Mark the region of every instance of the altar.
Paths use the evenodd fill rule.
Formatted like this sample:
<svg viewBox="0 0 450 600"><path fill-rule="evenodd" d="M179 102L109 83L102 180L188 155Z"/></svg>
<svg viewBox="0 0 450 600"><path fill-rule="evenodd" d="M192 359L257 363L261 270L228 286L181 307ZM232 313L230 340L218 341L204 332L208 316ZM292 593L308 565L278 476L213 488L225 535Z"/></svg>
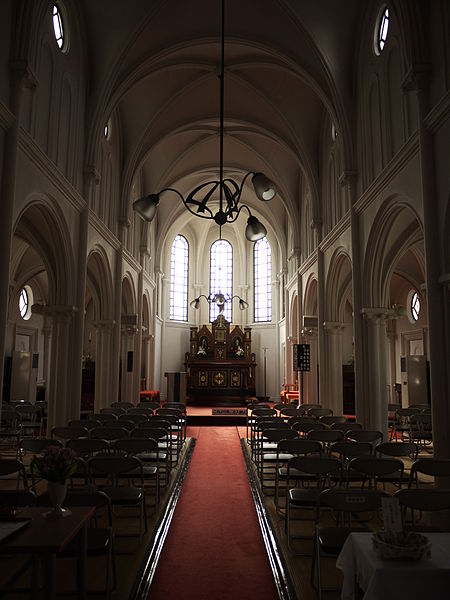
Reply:
<svg viewBox="0 0 450 600"><path fill-rule="evenodd" d="M251 350L251 327L245 327L243 331L239 326L231 326L221 312L211 325L204 325L199 328L195 327L190 327L190 351L185 354L185 369L188 374L187 390L188 404L216 406L218 405L241 406L245 405L250 397L254 397L256 393L255 384L255 355Z"/></svg>

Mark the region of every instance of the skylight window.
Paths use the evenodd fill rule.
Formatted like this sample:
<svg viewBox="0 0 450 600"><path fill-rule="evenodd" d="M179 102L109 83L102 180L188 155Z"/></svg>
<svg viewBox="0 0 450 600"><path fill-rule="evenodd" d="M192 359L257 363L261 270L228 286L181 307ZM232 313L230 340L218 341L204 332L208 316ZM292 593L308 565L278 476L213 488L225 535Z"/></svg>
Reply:
<svg viewBox="0 0 450 600"><path fill-rule="evenodd" d="M57 5L54 3L52 11L52 16L54 33L56 42L59 48L62 49L64 44L64 29L62 17L61 13Z"/></svg>
<svg viewBox="0 0 450 600"><path fill-rule="evenodd" d="M389 23L390 16L388 7L384 7L380 13L379 17L377 21L377 26L375 31L374 48L376 55L380 55L384 49L388 35Z"/></svg>

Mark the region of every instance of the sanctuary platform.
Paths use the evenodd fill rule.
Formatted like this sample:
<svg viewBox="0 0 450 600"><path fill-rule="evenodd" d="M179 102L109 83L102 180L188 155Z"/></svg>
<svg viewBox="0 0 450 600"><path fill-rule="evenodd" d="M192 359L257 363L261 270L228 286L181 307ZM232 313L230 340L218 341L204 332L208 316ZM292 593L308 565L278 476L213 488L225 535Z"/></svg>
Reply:
<svg viewBox="0 0 450 600"><path fill-rule="evenodd" d="M201 406L186 406L187 425L224 426L236 425L241 426L246 426L247 410L245 407Z"/></svg>

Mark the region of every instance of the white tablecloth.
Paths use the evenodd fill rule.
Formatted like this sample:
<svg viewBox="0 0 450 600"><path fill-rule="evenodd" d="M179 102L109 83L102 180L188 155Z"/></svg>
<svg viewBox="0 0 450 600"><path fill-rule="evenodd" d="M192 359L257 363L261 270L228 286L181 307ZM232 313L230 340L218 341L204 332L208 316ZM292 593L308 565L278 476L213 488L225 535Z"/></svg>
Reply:
<svg viewBox="0 0 450 600"><path fill-rule="evenodd" d="M352 533L347 539L335 565L344 572L344 580L342 592L342 600L353 600L355 596L355 581L364 592L364 600L450 600L450 533L432 533L424 534L432 541L431 558L418 561L382 560L374 550L372 544L372 533Z"/></svg>

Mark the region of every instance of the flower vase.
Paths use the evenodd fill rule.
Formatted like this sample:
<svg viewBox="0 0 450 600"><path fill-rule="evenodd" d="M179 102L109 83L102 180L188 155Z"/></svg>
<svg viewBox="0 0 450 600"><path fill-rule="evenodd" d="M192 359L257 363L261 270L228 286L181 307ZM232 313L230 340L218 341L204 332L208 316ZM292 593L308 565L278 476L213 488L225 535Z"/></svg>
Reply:
<svg viewBox="0 0 450 600"><path fill-rule="evenodd" d="M52 509L44 514L45 517L50 518L59 518L67 516L71 514L71 511L62 508L62 504L66 496L67 490L67 481L62 484L57 482L47 481L47 492L52 508Z"/></svg>

